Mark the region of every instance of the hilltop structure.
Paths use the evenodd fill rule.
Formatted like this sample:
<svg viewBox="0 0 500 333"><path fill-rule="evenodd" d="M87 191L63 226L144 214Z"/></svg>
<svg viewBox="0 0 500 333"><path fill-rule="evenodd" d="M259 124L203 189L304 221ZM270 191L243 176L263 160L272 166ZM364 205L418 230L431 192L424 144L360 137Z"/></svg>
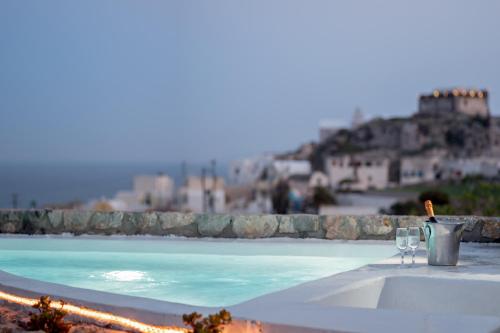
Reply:
<svg viewBox="0 0 500 333"><path fill-rule="evenodd" d="M419 103L418 114L423 115L440 116L438 115L459 113L471 116L476 116L486 118L490 116L488 104L488 92L485 90L480 90L459 88L455 88L450 90L434 90L432 94L424 94L419 97Z"/></svg>

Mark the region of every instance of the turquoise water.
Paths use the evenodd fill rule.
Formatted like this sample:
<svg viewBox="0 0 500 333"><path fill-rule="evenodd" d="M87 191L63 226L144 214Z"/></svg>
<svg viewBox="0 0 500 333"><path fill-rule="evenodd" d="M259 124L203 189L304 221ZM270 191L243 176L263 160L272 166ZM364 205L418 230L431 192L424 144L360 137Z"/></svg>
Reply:
<svg viewBox="0 0 500 333"><path fill-rule="evenodd" d="M261 295L362 266L396 254L394 246L384 243L357 244L322 241L297 241L272 240L256 241L188 240L165 238L141 238L29 237L2 237L0 241L0 269L21 276L78 287L202 306L226 306L239 303Z"/></svg>

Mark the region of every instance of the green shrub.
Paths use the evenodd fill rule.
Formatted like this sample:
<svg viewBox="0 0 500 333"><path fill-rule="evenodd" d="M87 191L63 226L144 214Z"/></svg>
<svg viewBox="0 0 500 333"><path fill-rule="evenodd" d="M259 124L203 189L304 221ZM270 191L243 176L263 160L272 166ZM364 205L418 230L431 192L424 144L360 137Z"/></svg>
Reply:
<svg viewBox="0 0 500 333"><path fill-rule="evenodd" d="M390 206L389 214L398 215L422 215L423 213L423 206L419 203L413 200L407 200L409 201L397 202Z"/></svg>
<svg viewBox="0 0 500 333"><path fill-rule="evenodd" d="M36 313L30 313L30 319L27 325L28 326L28 330L37 331L41 330L47 333L65 333L69 331L71 325L65 322L64 322L63 318L67 315L67 312L63 310L64 302L60 301L63 306L59 309L55 309L50 306L52 301L49 296L41 296L38 302L32 306L39 311Z"/></svg>
<svg viewBox="0 0 500 333"><path fill-rule="evenodd" d="M327 188L319 186L318 186L314 188L313 198L313 202L314 206L318 208L322 205L331 205L336 204L336 200L334 196L332 194Z"/></svg>
<svg viewBox="0 0 500 333"><path fill-rule="evenodd" d="M189 314L184 314L183 317L184 324L192 328L192 333L222 333L225 325L232 323L232 318L230 313L223 308L219 313L210 315L208 317L204 317L200 314L196 312Z"/></svg>
<svg viewBox="0 0 500 333"><path fill-rule="evenodd" d="M419 196L419 201L422 205L426 200L430 200L435 205L447 205L451 202L450 201L448 194L439 190L430 190L422 192Z"/></svg>

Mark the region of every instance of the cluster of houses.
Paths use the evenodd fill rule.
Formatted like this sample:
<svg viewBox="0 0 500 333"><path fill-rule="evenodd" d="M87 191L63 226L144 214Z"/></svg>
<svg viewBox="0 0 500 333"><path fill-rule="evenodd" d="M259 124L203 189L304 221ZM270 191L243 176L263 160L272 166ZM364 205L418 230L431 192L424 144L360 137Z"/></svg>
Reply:
<svg viewBox="0 0 500 333"><path fill-rule="evenodd" d="M228 178L231 185L228 189L229 209L234 212L257 213L269 213L273 212L272 200L273 191L280 182L286 182L289 189L289 195L290 207L292 211L301 211L304 205L304 201L312 196L316 187L320 187L329 188L329 181L327 177L323 172L317 171L313 171L310 161L306 160L287 160L279 159L271 155L265 155L257 157L245 159L231 163Z"/></svg>
<svg viewBox="0 0 500 333"><path fill-rule="evenodd" d="M363 149L344 151L328 141L342 130L333 123L321 123L319 132L320 138L319 145L330 145L321 160L322 165L313 167L310 158L316 149L314 145L304 145L298 154L292 156L268 154L231 162L227 178L213 176L185 177L182 186L176 189L173 179L164 174L134 177L132 190L118 192L114 199L93 201L89 205L93 207L138 211L150 209L190 212L212 212L273 213L272 196L278 184L286 182L291 211L301 211L306 201L312 197L318 187L333 193L337 191L361 192L449 179L459 179L469 175L480 175L492 178L498 177L500 168L500 120L490 115L488 104L488 92L484 90L471 90L456 88L449 90L435 90L430 94L420 95L417 113L411 117L363 124L361 110L356 110L350 132L355 144L365 145ZM449 124L449 119L461 118L478 119L486 125L478 130L464 123ZM458 154L457 146L449 147L458 142Z"/></svg>
<svg viewBox="0 0 500 333"><path fill-rule="evenodd" d="M225 180L221 177L203 177L187 176L182 187L176 188L174 180L167 175L160 173L157 175L139 175L134 177L132 190L120 191L111 199L102 198L98 200L92 200L86 206L91 209L104 210L136 211L157 210L162 211L205 212L221 213L226 211L226 201Z"/></svg>
<svg viewBox="0 0 500 333"><path fill-rule="evenodd" d="M331 186L336 189L346 189L362 191L408 185L450 179L459 179L471 175L479 175L489 178L498 178L500 174L500 129L499 118L491 116L488 105L488 91L456 88L448 90L435 90L430 94L420 95L417 113L410 118L398 119L391 123L385 122L386 127L379 125L375 122L358 131L365 134L368 129L370 140L367 145L377 146L371 149L362 149L356 152L333 151L324 158L324 169ZM471 121L482 124L477 128L471 127Z"/></svg>

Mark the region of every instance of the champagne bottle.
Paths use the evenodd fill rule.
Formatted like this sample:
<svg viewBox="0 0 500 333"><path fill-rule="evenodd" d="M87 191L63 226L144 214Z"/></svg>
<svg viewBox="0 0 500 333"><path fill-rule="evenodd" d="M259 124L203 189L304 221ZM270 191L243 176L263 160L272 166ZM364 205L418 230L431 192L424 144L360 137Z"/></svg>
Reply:
<svg viewBox="0 0 500 333"><path fill-rule="evenodd" d="M436 223L438 222L434 215L433 206L431 201L430 200L426 200L424 204L425 206L426 211L430 222Z"/></svg>

